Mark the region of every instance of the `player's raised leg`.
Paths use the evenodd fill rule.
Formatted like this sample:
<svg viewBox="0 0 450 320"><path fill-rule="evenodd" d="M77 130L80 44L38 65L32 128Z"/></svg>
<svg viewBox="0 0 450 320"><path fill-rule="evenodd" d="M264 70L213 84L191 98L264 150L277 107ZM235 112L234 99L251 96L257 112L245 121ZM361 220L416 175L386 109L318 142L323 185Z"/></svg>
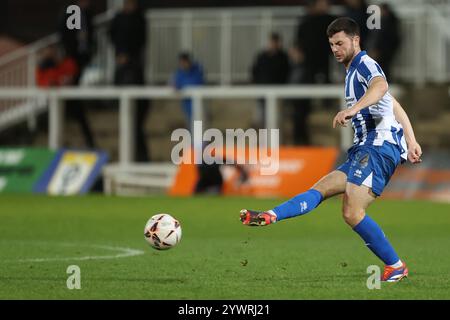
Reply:
<svg viewBox="0 0 450 320"><path fill-rule="evenodd" d="M343 206L343 217L345 221L364 241L367 247L380 259L385 263L385 269L382 278L383 281L394 282L400 280L408 275L408 270L405 264L399 258L397 254L380 227L375 221L366 214L367 207L375 200L375 196L369 187L363 185L359 186L352 183L347 183L344 195Z"/></svg>
<svg viewBox="0 0 450 320"><path fill-rule="evenodd" d="M264 226L285 219L305 214L316 208L322 201L337 194L344 193L347 179L346 174L341 171L336 170L323 177L309 190L294 197L271 210L261 212L245 209L241 210L240 217L243 224L251 226Z"/></svg>

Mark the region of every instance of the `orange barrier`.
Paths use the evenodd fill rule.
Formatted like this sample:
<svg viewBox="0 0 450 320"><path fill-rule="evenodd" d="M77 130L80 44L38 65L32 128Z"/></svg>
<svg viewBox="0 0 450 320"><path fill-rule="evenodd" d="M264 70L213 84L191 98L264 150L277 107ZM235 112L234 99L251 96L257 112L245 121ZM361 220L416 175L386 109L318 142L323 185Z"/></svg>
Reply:
<svg viewBox="0 0 450 320"><path fill-rule="evenodd" d="M415 166L406 165L398 167L383 195L384 198L397 199L419 199L445 202L450 203L450 170L446 169L437 169L423 168Z"/></svg>
<svg viewBox="0 0 450 320"><path fill-rule="evenodd" d="M221 165L221 171L224 179L223 194L228 195L265 196L270 196L291 197L310 188L317 180L334 169L336 159L339 152L337 148L312 147L280 147L279 152L279 168L278 173L271 175L262 175L259 165L245 165L244 168L248 172L249 178L245 183L240 183L239 178L240 174L236 167L232 165ZM193 194L198 177L196 165L192 164L180 164L173 186L169 190L169 195L185 196ZM251 152L257 152L255 149ZM229 155L230 151L225 153Z"/></svg>

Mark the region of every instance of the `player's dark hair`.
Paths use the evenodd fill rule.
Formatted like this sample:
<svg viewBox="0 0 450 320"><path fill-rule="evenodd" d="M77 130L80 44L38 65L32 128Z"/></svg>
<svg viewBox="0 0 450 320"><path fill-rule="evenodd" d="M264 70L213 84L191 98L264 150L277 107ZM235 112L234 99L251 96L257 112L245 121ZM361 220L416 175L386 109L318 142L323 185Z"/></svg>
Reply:
<svg viewBox="0 0 450 320"><path fill-rule="evenodd" d="M336 18L333 22L331 22L327 29L327 34L328 38L332 37L335 34L339 32L344 31L345 34L351 36L360 36L360 29L358 25L353 19L346 17Z"/></svg>

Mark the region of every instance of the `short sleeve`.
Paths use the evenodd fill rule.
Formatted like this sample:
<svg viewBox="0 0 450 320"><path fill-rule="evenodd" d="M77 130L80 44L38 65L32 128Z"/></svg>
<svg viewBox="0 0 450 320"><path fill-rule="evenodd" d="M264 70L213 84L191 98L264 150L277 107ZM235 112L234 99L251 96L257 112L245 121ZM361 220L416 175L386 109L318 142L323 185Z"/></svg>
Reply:
<svg viewBox="0 0 450 320"><path fill-rule="evenodd" d="M380 76L386 79L384 73L381 68L375 61L369 61L361 61L357 68L358 73L359 73L364 80L365 84L369 86L369 84L373 78Z"/></svg>

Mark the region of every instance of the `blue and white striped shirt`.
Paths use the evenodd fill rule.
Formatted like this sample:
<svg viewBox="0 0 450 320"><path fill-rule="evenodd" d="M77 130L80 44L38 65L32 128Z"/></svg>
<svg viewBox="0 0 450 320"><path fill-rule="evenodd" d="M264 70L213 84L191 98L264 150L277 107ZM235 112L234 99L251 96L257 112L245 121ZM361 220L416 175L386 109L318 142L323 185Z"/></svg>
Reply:
<svg viewBox="0 0 450 320"><path fill-rule="evenodd" d="M395 118L393 110L393 99L391 95L388 91L377 104L372 105L361 110L352 118L352 126L354 130L354 145L370 145L381 146L385 141L399 146L401 150L401 156L405 161L407 158L407 148L402 126ZM347 108L351 107L365 94L372 79L378 76L386 77L378 63L367 55L366 51L361 51L353 60L347 72L345 80L345 95Z"/></svg>

